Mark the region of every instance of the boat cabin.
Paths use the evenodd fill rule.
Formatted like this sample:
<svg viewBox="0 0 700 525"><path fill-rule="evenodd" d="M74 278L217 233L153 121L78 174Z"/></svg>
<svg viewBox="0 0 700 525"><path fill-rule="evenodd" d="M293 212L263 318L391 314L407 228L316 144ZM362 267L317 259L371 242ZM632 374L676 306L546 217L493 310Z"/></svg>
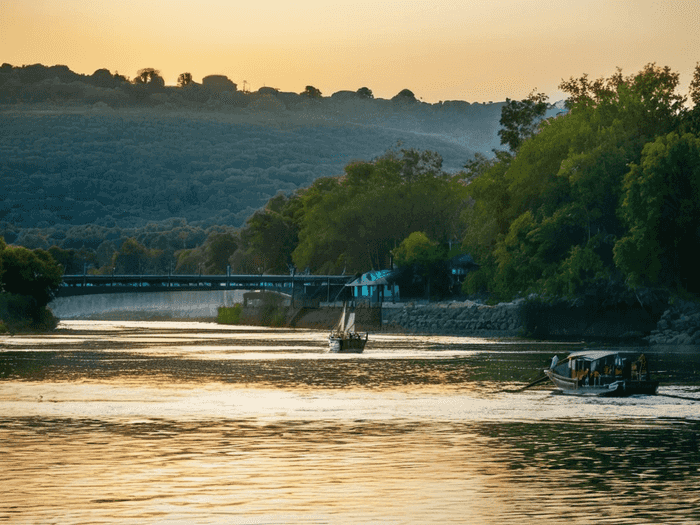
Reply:
<svg viewBox="0 0 700 525"><path fill-rule="evenodd" d="M636 361L617 352L607 351L584 351L573 353L561 363L551 368L557 374L577 381L580 386L594 386L605 385L620 380L641 380L646 378L648 372L644 355L640 356Z"/></svg>

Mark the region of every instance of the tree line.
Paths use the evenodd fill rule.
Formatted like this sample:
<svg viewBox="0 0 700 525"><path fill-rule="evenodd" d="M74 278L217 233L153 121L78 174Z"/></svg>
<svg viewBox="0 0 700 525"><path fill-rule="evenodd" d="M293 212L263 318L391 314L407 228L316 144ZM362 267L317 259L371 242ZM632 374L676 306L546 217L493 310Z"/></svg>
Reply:
<svg viewBox="0 0 700 525"><path fill-rule="evenodd" d="M561 82L560 89L567 93L567 114L540 122L536 127L517 128L519 132L501 135L508 148L491 159L482 158L468 166L471 204L465 211L466 235L462 246L474 254L481 266L464 284L467 292L486 291L503 300L533 292L550 297L595 294L601 299L627 291L641 302L643 289L695 295L700 294L700 278L695 269L694 253L700 239L700 64L696 67L690 87L690 100L677 93L679 75L668 68L650 64L634 75L624 76L620 70L608 78L592 80L586 75ZM536 95L525 102L508 104L518 114L529 113L543 101Z"/></svg>
<svg viewBox="0 0 700 525"><path fill-rule="evenodd" d="M213 74L204 76L201 82L196 82L190 72L184 72L178 75L176 87L166 86L160 70L150 67L140 69L133 78L104 68L99 69L90 75L77 74L64 65L48 66L37 64L19 66L3 63L0 67L0 102L10 103L25 102L36 102L49 99L65 98L70 99L85 95L85 91L80 85L120 90L124 102L157 102L159 97L151 98L152 94L177 93L190 102L206 102L215 92L227 92L233 94L233 100L243 101L242 97L251 93L246 89L238 91L238 85L224 75ZM374 94L370 88L364 86L354 91L343 91L342 95L364 100L374 100ZM402 89L390 100L401 103L419 103L412 90ZM320 89L308 84L298 95L303 98L319 101L323 98ZM260 94L279 93L277 88L261 88Z"/></svg>

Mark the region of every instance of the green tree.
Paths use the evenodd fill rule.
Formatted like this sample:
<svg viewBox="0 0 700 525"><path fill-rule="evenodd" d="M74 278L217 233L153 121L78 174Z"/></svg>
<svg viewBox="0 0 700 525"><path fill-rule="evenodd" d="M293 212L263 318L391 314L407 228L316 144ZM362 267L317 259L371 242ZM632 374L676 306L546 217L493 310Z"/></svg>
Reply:
<svg viewBox="0 0 700 525"><path fill-rule="evenodd" d="M205 251L204 271L208 274L225 274L228 266L230 258L236 250L239 243L237 238L231 232L213 232L208 237L204 245Z"/></svg>
<svg viewBox="0 0 700 525"><path fill-rule="evenodd" d="M249 255L258 254L258 260L263 262L266 271L276 273L287 273L288 265L292 263L292 253L298 242L298 229L294 220L294 214L301 204L296 196L288 198L283 194L279 194L268 201L264 209L257 212L249 218L241 234Z"/></svg>
<svg viewBox="0 0 700 525"><path fill-rule="evenodd" d="M158 260L162 254L162 250L150 250L145 247L134 238L129 238L124 241L117 252L113 253L112 266L114 273L119 274L134 275L155 273L158 264Z"/></svg>
<svg viewBox="0 0 700 525"><path fill-rule="evenodd" d="M513 153L518 150L523 141L533 135L536 131L539 124L544 117L546 112L549 107L547 94L539 93L534 90L523 101L512 100L507 98L506 102L501 111L501 117L499 122L502 128L497 132L502 144L507 145Z"/></svg>
<svg viewBox="0 0 700 525"><path fill-rule="evenodd" d="M433 152L421 152L411 149L390 152L370 162L354 162L345 167L345 177L327 180L322 192L313 192L301 196L303 213L299 221L299 243L293 254L294 263L300 268L309 267L314 271L331 272L347 271L354 272L388 267L392 250L413 231L423 231L432 238L447 241L461 236L460 212L464 204L465 188L458 177L454 177L442 171L442 158Z"/></svg>
<svg viewBox="0 0 700 525"><path fill-rule="evenodd" d="M628 228L628 233L615 244L615 262L627 275L632 285L653 284L700 294L700 278L697 271L697 248L700 244L700 138L694 135L670 133L645 146L640 163L633 163L623 182L625 191L620 213Z"/></svg>
<svg viewBox="0 0 700 525"><path fill-rule="evenodd" d="M21 246L11 246L7 247L3 244L0 248L0 284L2 291L12 294L30 296L35 300L37 307L42 308L52 300L63 278L63 272L61 267L51 256L47 251L41 249L31 250Z"/></svg>
<svg viewBox="0 0 700 525"><path fill-rule="evenodd" d="M430 240L424 232L413 232L405 239L401 243L398 247L391 252L394 257L395 264L400 267L414 265L419 265L428 268L435 263L445 259L447 255L446 249L438 243Z"/></svg>
<svg viewBox="0 0 700 525"><path fill-rule="evenodd" d="M400 245L391 252L394 258L395 264L400 268L410 267L425 281L425 295L430 298L431 289L431 285L435 277L439 274L444 273L443 268L439 268L439 263L444 262L447 257L447 249L439 243L431 240L424 232L412 232L409 236L402 241Z"/></svg>

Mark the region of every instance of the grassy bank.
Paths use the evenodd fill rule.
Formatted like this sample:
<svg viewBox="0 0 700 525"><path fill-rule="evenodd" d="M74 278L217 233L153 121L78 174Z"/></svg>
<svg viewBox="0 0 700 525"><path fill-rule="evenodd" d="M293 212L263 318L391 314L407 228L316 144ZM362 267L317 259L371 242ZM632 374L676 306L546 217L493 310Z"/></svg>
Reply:
<svg viewBox="0 0 700 525"><path fill-rule="evenodd" d="M278 304L270 303L266 303L261 306L244 308L240 303L231 307L222 307L218 308L217 322L220 324L239 325L254 325L274 327L282 327L287 325L287 308Z"/></svg>

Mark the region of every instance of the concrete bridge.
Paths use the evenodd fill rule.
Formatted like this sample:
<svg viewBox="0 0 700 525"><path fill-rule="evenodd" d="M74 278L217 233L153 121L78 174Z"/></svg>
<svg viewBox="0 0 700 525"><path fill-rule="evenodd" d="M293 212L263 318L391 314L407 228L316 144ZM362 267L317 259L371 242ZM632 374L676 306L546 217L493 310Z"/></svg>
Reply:
<svg viewBox="0 0 700 525"><path fill-rule="evenodd" d="M341 295L346 285L354 276L269 275L66 275L56 297L49 305L58 319L215 319L219 307L244 303L244 294L253 291L270 291L284 296L287 303L299 307L305 305L316 305L322 301L333 301Z"/></svg>

